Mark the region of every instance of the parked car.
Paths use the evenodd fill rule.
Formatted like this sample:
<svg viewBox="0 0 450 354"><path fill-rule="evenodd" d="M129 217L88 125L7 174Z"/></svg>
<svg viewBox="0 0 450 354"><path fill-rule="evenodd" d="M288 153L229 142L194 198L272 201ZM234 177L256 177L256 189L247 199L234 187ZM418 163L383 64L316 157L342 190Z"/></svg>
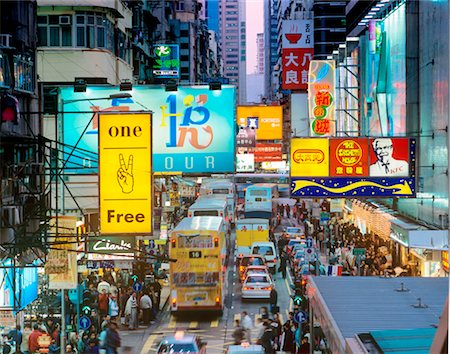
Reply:
<svg viewBox="0 0 450 354"><path fill-rule="evenodd" d="M251 247L251 252L249 252L253 255L257 255L258 254L264 257L265 257L268 266L271 273L274 274L276 270L276 264L277 254L275 246L273 242L254 242Z"/></svg>
<svg viewBox="0 0 450 354"><path fill-rule="evenodd" d="M173 335L166 336L159 345L157 350L157 354L174 353L206 354L206 342L204 342L197 336L185 333L181 331L177 332Z"/></svg>
<svg viewBox="0 0 450 354"><path fill-rule="evenodd" d="M267 263L264 257L260 255L249 255L242 257L242 258L239 264L239 279L243 279L242 278L245 271L248 266L266 266L267 268Z"/></svg>
<svg viewBox="0 0 450 354"><path fill-rule="evenodd" d="M286 247L286 249L289 256L295 245L303 243L305 243L305 241L300 239L290 239Z"/></svg>
<svg viewBox="0 0 450 354"><path fill-rule="evenodd" d="M288 237L292 239L295 238L305 239L305 235L303 229L298 227L287 227L284 232L290 236Z"/></svg>
<svg viewBox="0 0 450 354"><path fill-rule="evenodd" d="M255 273L248 273L242 285L242 299L270 299L270 293L274 286L273 282L270 276L265 274Z"/></svg>

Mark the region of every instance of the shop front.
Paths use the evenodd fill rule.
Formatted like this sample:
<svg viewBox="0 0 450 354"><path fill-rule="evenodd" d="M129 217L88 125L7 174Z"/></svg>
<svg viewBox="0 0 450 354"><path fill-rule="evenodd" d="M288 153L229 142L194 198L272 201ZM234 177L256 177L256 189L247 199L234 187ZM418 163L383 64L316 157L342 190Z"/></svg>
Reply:
<svg viewBox="0 0 450 354"><path fill-rule="evenodd" d="M399 259L400 265L405 267L408 266L411 270L411 275L416 276L434 277L448 275L448 230L437 230L427 229L420 225L407 222L396 218L391 221L391 238L394 242L394 246ZM447 272L444 268L447 267Z"/></svg>

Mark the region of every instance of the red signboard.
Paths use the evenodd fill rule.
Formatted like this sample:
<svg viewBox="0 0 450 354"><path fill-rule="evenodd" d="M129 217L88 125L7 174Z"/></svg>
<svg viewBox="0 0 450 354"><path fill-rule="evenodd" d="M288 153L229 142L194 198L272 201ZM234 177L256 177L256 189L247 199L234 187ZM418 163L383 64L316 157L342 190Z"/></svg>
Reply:
<svg viewBox="0 0 450 354"><path fill-rule="evenodd" d="M405 177L409 176L409 138L393 138L382 137L370 139L370 160L369 175L372 177L392 177L396 176L401 177Z"/></svg>
<svg viewBox="0 0 450 354"><path fill-rule="evenodd" d="M330 176L368 176L368 146L369 142L367 138L350 138L346 139L330 139Z"/></svg>
<svg viewBox="0 0 450 354"><path fill-rule="evenodd" d="M282 161L282 144L259 144L257 143L255 148L248 148L249 153L254 153L255 162Z"/></svg>
<svg viewBox="0 0 450 354"><path fill-rule="evenodd" d="M441 261L443 270L448 273L449 271L449 262L448 251L442 251L441 254Z"/></svg>
<svg viewBox="0 0 450 354"><path fill-rule="evenodd" d="M309 63L313 58L314 48L289 48L282 50L282 88L288 90L306 90L308 87L308 77Z"/></svg>

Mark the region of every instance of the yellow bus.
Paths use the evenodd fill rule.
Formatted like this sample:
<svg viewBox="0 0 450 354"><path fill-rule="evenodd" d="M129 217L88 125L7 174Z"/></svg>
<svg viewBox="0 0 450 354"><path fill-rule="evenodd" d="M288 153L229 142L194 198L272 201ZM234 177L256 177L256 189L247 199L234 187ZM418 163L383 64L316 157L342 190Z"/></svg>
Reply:
<svg viewBox="0 0 450 354"><path fill-rule="evenodd" d="M184 218L171 233L169 250L170 258L177 261L170 264L170 305L172 313L195 310L208 310L222 313L224 305L226 282L226 261L225 228L223 218L214 216L198 216L200 217Z"/></svg>

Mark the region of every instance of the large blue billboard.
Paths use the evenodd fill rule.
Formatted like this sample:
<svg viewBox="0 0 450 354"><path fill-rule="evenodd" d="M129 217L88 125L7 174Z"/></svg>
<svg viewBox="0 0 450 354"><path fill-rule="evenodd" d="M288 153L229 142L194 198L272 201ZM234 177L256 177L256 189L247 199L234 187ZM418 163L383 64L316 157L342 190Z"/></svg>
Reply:
<svg viewBox="0 0 450 354"><path fill-rule="evenodd" d="M38 293L38 273L37 268L33 267L20 268L16 268L15 275L15 287L14 284L14 272L11 261L7 261L0 264L2 267L12 267L10 268L6 268L0 269L0 308L7 309L12 309L16 312L21 310L37 299Z"/></svg>
<svg viewBox="0 0 450 354"><path fill-rule="evenodd" d="M130 91L131 97L125 98L114 98L114 95L123 94L118 88L104 87L88 87L86 92L74 92L73 87L61 88L61 93L63 114L62 119L64 151L67 162L65 166L66 171L76 173L98 173L98 112L133 112L145 110L153 111L153 171L169 173L173 172L196 173L225 173L234 171L235 99L235 88L231 86L222 86L222 90L212 91L206 86L178 87L178 91L168 92L162 86L136 86ZM151 167L149 161L149 172Z"/></svg>

